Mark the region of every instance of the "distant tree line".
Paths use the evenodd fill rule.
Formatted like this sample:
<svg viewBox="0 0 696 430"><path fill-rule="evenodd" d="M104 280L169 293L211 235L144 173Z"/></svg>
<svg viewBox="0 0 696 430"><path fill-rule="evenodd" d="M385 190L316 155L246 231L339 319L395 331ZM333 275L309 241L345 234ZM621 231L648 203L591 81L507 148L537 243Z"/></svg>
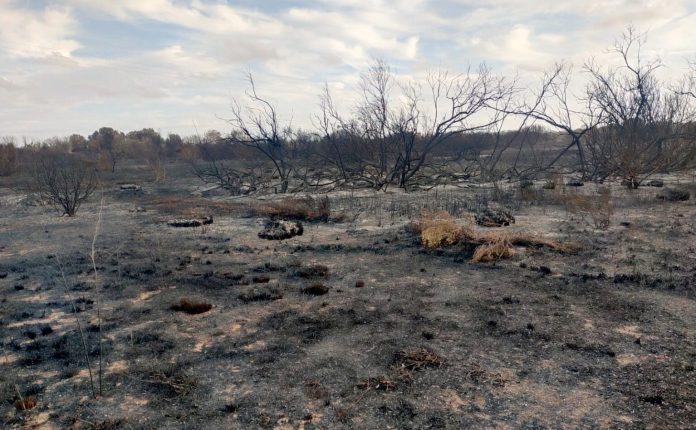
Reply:
<svg viewBox="0 0 696 430"><path fill-rule="evenodd" d="M387 63L378 59L361 75L355 105L346 112L339 111L328 85L321 88L311 130L296 129L282 120L273 101L262 95L252 75L248 75L248 89L242 98L233 100L227 133L212 130L197 136L162 135L150 128L125 133L105 126L87 136L75 135L18 145L11 138L0 139L0 175L10 175L20 167L52 154L65 154L103 173L116 173L127 159L144 165L153 171L155 180L166 179L166 164L173 161L189 163L194 173L205 182L219 185L234 194L323 190L336 188L409 189L456 183L468 177L489 181L504 179L530 179L558 172L573 173L585 180L619 179L633 189L655 173L685 170L696 167L696 64L690 64L690 71L678 82L663 82L658 75L662 62L643 58L645 35L629 27L611 48L620 65L604 67L589 59L580 69L586 79L582 87L574 83L576 76L572 64L560 63L544 74L536 87L523 86L516 80L497 75L484 65L458 73L435 69L423 81L399 79Z"/></svg>

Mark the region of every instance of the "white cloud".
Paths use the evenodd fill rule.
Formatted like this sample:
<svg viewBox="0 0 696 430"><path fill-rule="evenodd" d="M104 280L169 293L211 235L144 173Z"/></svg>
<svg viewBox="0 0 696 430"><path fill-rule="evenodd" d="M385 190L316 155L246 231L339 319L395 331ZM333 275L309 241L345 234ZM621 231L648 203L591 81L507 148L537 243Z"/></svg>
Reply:
<svg viewBox="0 0 696 430"><path fill-rule="evenodd" d="M27 2L0 0L0 97L6 100L0 108L0 132L41 135L88 131L105 124L131 129L148 126L165 129L190 128L192 118L200 123L225 125L214 118L228 113L230 98L244 93L244 71L254 72L260 91L276 101L286 118L293 117L296 124L308 127L322 81L327 81L342 105L349 106L359 74L373 57L381 57L395 65L401 76L422 76L426 69L441 66L459 71L484 60L505 74L519 74L530 82L555 61L563 59L580 64L594 53L601 62L608 61L604 50L629 22L650 33L647 53L677 63L696 52L693 41L696 37L696 6L687 0L538 0L530 3L517 0L306 0L284 8L280 2L259 2L256 7L235 5L233 0L56 0L49 6L30 9ZM149 48L126 46L116 54L109 54L108 44L93 32L87 33L86 27L93 20L125 25L133 32L143 29L143 40ZM674 74L684 72L680 65L669 69Z"/></svg>
<svg viewBox="0 0 696 430"><path fill-rule="evenodd" d="M66 57L70 57L73 51L81 45L73 37L77 30L78 23L72 15L69 9L62 7L48 7L39 12L23 9L16 6L15 2L7 1L0 1L0 54L7 57L45 57L58 55Z"/></svg>

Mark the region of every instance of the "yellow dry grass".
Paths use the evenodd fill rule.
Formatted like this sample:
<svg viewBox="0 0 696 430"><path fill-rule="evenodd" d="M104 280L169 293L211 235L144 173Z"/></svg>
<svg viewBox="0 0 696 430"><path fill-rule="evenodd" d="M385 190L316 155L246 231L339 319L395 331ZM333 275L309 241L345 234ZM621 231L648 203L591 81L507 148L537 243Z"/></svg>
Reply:
<svg viewBox="0 0 696 430"><path fill-rule="evenodd" d="M568 252L572 250L572 246L531 234L502 231L478 231L469 225L458 224L450 215L444 212L425 212L421 218L410 227L415 233L420 234L422 244L425 248L433 249L452 246L465 243L471 243L480 245L475 249L472 259L473 262L488 262L510 257L514 255L514 246L525 246L546 247L559 252Z"/></svg>

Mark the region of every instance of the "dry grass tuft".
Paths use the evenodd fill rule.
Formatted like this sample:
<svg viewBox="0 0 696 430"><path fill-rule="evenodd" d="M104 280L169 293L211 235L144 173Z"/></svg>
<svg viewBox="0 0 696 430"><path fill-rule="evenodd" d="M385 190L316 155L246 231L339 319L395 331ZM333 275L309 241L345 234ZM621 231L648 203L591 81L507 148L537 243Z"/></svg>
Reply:
<svg viewBox="0 0 696 430"><path fill-rule="evenodd" d="M171 309L175 311L182 312L193 315L207 312L212 308L212 304L207 303L203 302L198 302L187 299L182 299L177 303L172 305Z"/></svg>
<svg viewBox="0 0 696 430"><path fill-rule="evenodd" d="M425 248L433 249L467 243L478 245L472 258L472 262L488 262L514 256L514 246L546 247L559 252L570 252L573 248L572 246L534 235L501 231L478 231L467 225L460 225L447 213L440 212L438 213L424 213L418 221L409 227L412 232L419 232L422 244Z"/></svg>
<svg viewBox="0 0 696 430"><path fill-rule="evenodd" d="M498 234L496 238L491 238L492 240L479 246L476 248L472 257L472 261L476 263L483 262L489 262L505 258L509 258L514 255L514 251L509 234Z"/></svg>
<svg viewBox="0 0 696 430"><path fill-rule="evenodd" d="M419 221L416 225L412 226L412 230L420 232L422 242L425 247L431 249L447 246L451 246L456 244L469 232L465 231L466 227L457 224L451 216L445 212L439 212L437 213L426 213Z"/></svg>

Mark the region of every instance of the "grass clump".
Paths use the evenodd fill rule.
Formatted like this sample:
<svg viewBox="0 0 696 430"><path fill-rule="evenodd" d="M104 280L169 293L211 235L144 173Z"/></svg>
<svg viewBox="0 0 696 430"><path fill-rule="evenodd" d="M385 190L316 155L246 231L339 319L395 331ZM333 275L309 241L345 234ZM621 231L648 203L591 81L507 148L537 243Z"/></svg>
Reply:
<svg viewBox="0 0 696 430"><path fill-rule="evenodd" d="M571 246L531 234L497 231L478 231L468 225L460 225L448 214L444 212L438 213L424 213L418 221L410 226L411 231L420 235L422 245L428 249L434 249L459 245L470 244L477 245L472 258L472 262L489 262L514 256L514 246L546 247L559 252L567 252L571 250Z"/></svg>

